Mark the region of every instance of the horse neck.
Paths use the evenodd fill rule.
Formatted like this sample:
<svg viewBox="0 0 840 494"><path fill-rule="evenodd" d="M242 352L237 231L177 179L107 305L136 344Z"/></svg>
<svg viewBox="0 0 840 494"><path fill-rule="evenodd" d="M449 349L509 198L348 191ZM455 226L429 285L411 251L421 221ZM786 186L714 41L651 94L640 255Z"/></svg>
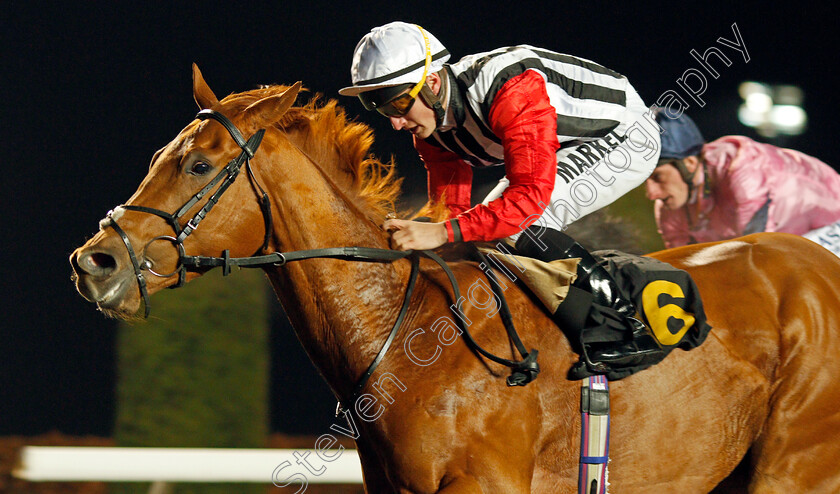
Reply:
<svg viewBox="0 0 840 494"><path fill-rule="evenodd" d="M400 309L404 288L409 274L407 262L363 262L329 259L314 259L294 262L268 271L269 278L301 342L312 360L338 395L346 397L354 384L376 355ZM273 194L275 243L283 252L329 247L361 246L387 248L388 244L379 227L367 217L348 195L341 190L325 170L331 164L317 165L310 159L339 159L336 152L329 158L322 152L307 152L293 135L279 141L273 169L278 172L266 178L267 188Z"/></svg>

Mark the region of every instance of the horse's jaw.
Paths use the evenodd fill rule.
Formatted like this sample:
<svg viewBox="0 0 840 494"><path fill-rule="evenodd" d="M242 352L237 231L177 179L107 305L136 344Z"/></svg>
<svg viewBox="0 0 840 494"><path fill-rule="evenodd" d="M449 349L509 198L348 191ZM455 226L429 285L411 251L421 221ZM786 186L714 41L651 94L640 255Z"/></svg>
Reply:
<svg viewBox="0 0 840 494"><path fill-rule="evenodd" d="M72 277L75 282L76 288L79 294L88 301L96 304L98 310L108 317L126 320L135 318L140 306L140 297L131 293L137 289L136 281L130 276L110 277L105 284L89 275L75 273Z"/></svg>

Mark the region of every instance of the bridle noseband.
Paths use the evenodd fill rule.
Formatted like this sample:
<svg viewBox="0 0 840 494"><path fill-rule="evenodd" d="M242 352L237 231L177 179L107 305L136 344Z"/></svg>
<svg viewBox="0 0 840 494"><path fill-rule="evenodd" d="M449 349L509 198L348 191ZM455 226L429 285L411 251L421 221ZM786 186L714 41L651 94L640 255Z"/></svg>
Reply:
<svg viewBox="0 0 840 494"><path fill-rule="evenodd" d="M260 129L246 141L236 126L226 117L220 113L209 109L203 109L195 117L200 120L212 119L224 126L241 150L240 154L229 162L215 177L185 203L173 214L158 209L135 205L121 205L122 209L152 214L163 218L174 230L175 236L158 236L147 242L142 251L143 257L139 260L127 235L113 217L114 210L109 211L106 216L100 223L100 228L104 229L110 227L118 234L127 248L145 307L144 317L148 317L150 310L150 303L145 278L142 271L148 271L152 274L161 277L170 277L178 274L178 282L170 288L183 286L186 280L187 266L199 266L194 260L196 256L187 256L183 242L192 233L238 176L244 163L250 179L258 194L265 225L264 241L258 252L267 248L270 242L272 225L272 217L270 199L257 180L250 165L250 160L260 146L265 130ZM149 245L158 240L166 240L172 242L178 250L179 257L178 264L173 272L164 275L153 271L151 262L144 254ZM218 189L208 198L206 204L181 227L180 219L217 185Z"/></svg>
<svg viewBox="0 0 840 494"><path fill-rule="evenodd" d="M354 404L394 340L406 316L419 272L419 258L423 256L435 261L446 274L453 288L454 300L461 300L460 290L454 274L445 261L432 251L403 251L366 247L337 247L281 252L231 259L228 249L223 251L222 257L187 256L183 242L191 234L236 178L244 165L257 192L265 223L264 241L258 252L266 249L269 245L273 224L269 196L259 184L250 166L250 160L257 150L266 130L260 128L247 142L233 123L226 116L205 108L196 115L199 120L213 119L223 125L242 150L240 154L232 160L206 185L173 214L146 206L122 205L123 209L153 214L166 220L174 230L175 236L157 236L144 245L142 262L138 259L127 235L113 217L112 209L100 223L100 229L113 228L127 248L145 307L145 318L151 312L144 270L161 277L179 275L178 283L170 288L180 287L185 283L187 268L203 268L222 267L224 276L229 274L232 266L251 267L282 266L291 261L319 258L334 258L361 261L393 261L410 258L411 270L401 309L384 344L365 372L357 381L346 403ZM487 271L492 290L501 301L500 313L511 342L523 360L511 360L494 355L480 346L471 335L468 328L460 318L456 318L463 337L473 351L497 363L512 368L512 373L507 379L508 386L523 386L535 379L540 371L537 361L538 351L534 349L527 351L513 326L512 318L504 296L492 271ZM152 271L151 261L145 257L146 248L153 242L161 239L170 241L177 247L179 255L178 265L172 273L160 274ZM206 204L182 227L179 220L221 181L219 188L209 197ZM336 415L345 414L350 410L339 402ZM489 265L482 253L475 248L476 255Z"/></svg>

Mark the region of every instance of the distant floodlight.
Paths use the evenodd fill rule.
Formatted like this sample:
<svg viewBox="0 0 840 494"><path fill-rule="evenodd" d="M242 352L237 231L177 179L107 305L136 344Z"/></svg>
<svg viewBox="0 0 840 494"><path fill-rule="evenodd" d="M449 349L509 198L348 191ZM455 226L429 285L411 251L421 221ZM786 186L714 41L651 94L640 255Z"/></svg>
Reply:
<svg viewBox="0 0 840 494"><path fill-rule="evenodd" d="M764 122L764 114L754 111L750 106L746 104L742 104L739 108L738 115L739 121L743 124L750 127L757 127Z"/></svg>
<svg viewBox="0 0 840 494"><path fill-rule="evenodd" d="M771 92L770 88L766 84L751 81L747 81L739 84L739 93L743 100L747 100L750 95L757 94L765 94L769 96Z"/></svg>
<svg viewBox="0 0 840 494"><path fill-rule="evenodd" d="M770 112L770 122L781 130L789 134L799 134L804 128L807 118L805 111L801 107L793 105L775 105Z"/></svg>
<svg viewBox="0 0 840 494"><path fill-rule="evenodd" d="M799 87L788 85L781 85L774 88L773 99L777 105L786 105L801 106L804 95L803 91Z"/></svg>
<svg viewBox="0 0 840 494"><path fill-rule="evenodd" d="M754 128L761 136L774 137L779 134L796 135L804 132L807 121L807 114L801 106L805 94L801 88L791 85L779 85L775 86L753 81L745 81L739 85L738 91L744 102L738 109L738 120L746 126Z"/></svg>
<svg viewBox="0 0 840 494"><path fill-rule="evenodd" d="M751 94L745 99L747 107L753 112L762 113L769 112L773 105L773 99L770 95L756 92Z"/></svg>

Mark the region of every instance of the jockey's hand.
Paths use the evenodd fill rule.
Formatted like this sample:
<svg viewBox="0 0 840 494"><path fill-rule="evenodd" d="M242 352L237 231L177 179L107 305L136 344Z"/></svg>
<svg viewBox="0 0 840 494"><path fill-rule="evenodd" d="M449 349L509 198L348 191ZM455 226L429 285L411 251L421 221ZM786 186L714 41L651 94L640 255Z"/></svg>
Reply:
<svg viewBox="0 0 840 494"><path fill-rule="evenodd" d="M396 219L388 219L383 224L383 229L387 232L391 233L391 248L398 250L427 250L434 249L444 244L448 241L448 235L443 222L439 223L420 222L416 221Z"/></svg>

